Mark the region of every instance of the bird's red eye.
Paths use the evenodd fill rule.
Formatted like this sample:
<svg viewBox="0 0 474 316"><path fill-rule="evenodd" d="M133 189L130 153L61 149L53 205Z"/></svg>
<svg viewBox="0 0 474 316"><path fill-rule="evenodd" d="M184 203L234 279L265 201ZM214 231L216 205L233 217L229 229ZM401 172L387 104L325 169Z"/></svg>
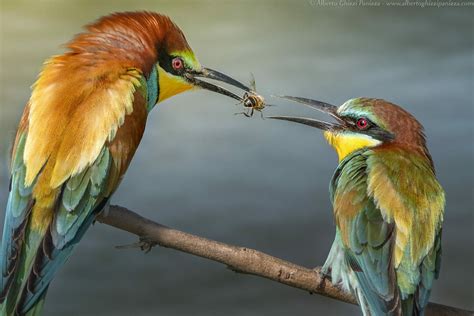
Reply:
<svg viewBox="0 0 474 316"><path fill-rule="evenodd" d="M178 57L177 57L172 60L172 66L174 70L180 70L184 67L184 63L182 59Z"/></svg>
<svg viewBox="0 0 474 316"><path fill-rule="evenodd" d="M367 128L368 128L369 124L367 119L363 118L359 118L356 123L356 124L358 128L358 129L363 130Z"/></svg>

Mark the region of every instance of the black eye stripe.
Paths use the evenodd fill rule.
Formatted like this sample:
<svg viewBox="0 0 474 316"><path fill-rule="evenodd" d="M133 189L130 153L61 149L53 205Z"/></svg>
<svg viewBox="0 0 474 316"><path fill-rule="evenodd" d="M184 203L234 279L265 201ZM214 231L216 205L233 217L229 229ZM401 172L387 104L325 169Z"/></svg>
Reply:
<svg viewBox="0 0 474 316"><path fill-rule="evenodd" d="M369 129L373 127L378 127L378 125L376 124L367 117L363 116L345 116L340 118L344 119L350 126L357 128L357 124L358 120L363 119L365 119L367 123L367 127L365 130Z"/></svg>
<svg viewBox="0 0 474 316"><path fill-rule="evenodd" d="M368 135L376 139L383 141L391 141L396 137L391 133L383 129L365 116L364 117L360 116L346 116L342 117L347 123L350 127L352 129L359 133L363 133ZM367 124L367 127L363 129L359 129L357 125L357 121L362 118L366 120Z"/></svg>

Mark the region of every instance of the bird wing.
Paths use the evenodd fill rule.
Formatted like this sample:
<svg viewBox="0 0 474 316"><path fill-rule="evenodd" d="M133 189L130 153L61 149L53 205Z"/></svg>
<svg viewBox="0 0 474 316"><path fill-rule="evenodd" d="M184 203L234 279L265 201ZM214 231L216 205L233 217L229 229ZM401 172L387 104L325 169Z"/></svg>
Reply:
<svg viewBox="0 0 474 316"><path fill-rule="evenodd" d="M385 221L395 224L395 242L393 252L393 263L396 271L397 281L403 303L403 309L422 311L427 304L433 280L438 276L441 257L441 227L444 213L445 199L444 191L436 178L430 158L426 152L407 148L402 148L393 145L377 148L367 152L368 178L367 188L369 196L373 198Z"/></svg>
<svg viewBox="0 0 474 316"><path fill-rule="evenodd" d="M75 55L62 55L48 62L36 84L19 126L12 156L11 185L4 226L1 260L0 293L0 310L5 309L8 314L16 310L23 314L40 301L56 271L67 260L75 243L79 241L94 219L96 212L101 210L118 185L139 143L144 130L146 118L146 84L139 71L132 68L108 68L106 72L100 72L96 68L80 67L75 64Z"/></svg>
<svg viewBox="0 0 474 316"><path fill-rule="evenodd" d="M444 201L444 193L435 178L429 160L410 152L392 150L375 149L357 153L344 160L339 167L333 182L333 201L336 220L346 251L346 261L354 272L368 305L374 314L397 314L402 310L411 311L406 314L411 315L415 307L420 312L426 305L432 282L439 270L440 248L440 231Z"/></svg>
<svg viewBox="0 0 474 316"><path fill-rule="evenodd" d="M12 154L11 175L9 190L9 196L6 209L0 260L1 267L0 284L0 303L4 301L5 297L13 279L13 273L16 269L17 264L27 222L26 220L31 212L32 207L34 203L31 197L32 193L32 187L25 186L24 179L26 170L22 156L26 137L23 131L19 136Z"/></svg>

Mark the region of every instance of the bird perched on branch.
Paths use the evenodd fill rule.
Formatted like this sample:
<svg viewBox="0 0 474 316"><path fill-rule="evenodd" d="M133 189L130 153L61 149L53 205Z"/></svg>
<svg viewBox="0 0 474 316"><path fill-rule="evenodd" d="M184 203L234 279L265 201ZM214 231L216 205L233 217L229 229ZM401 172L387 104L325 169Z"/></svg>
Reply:
<svg viewBox="0 0 474 316"><path fill-rule="evenodd" d="M221 73L201 66L180 29L166 16L149 12L128 12L109 15L87 26L85 32L78 35L67 44L67 52L48 59L35 84L29 101L26 106L18 128L12 154L10 191L6 212L1 251L0 302L0 315L39 315L48 287L58 269L63 265L98 213L103 210L125 173L143 135L148 114L157 103L182 92L195 88L202 88L228 96L241 101L241 97L221 87L198 78L208 78L224 82L249 92L245 85Z"/></svg>
<svg viewBox="0 0 474 316"><path fill-rule="evenodd" d="M349 100L339 107L318 101L295 97L284 97L291 100L302 103L328 114L335 120L331 123L314 119L282 116L272 118L300 123L323 130L328 143L336 150L339 158L339 165L330 184L330 191L336 225L336 237L322 271L335 282L341 282L346 289L352 291L358 300L364 315L422 315L428 301L433 282L439 274L441 251L441 230L445 201L444 191L436 179L433 163L427 147L422 125L410 114L399 106L380 99L360 98Z"/></svg>

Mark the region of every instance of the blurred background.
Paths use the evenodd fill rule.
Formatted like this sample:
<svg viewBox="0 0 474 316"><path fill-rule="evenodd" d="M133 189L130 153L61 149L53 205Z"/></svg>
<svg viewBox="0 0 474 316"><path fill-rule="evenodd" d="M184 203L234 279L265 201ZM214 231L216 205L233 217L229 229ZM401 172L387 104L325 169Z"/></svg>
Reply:
<svg viewBox="0 0 474 316"><path fill-rule="evenodd" d="M472 7L418 8L324 6L315 1L141 1L1 1L0 185L0 208L5 209L8 187L8 156L17 123L43 60L62 51L61 45L81 30L81 26L114 11L147 9L169 14L183 30L202 64L222 71L243 81L255 75L259 92L268 97L272 94L285 94L310 97L337 104L356 96L381 97L403 106L424 124L440 181L447 192L447 204L443 234L443 260L441 278L435 285L431 301L465 308L474 309L473 239L473 125L474 27ZM333 217L328 195L328 185L338 159L317 130L279 121L261 120L258 114L250 119L233 114L242 110L232 100L203 90L174 97L156 107L149 118L147 129L141 145L121 186L112 200L158 222L195 234L220 241L254 248L307 267L322 265L334 238ZM147 255L135 249L117 250L113 246L135 242L134 236L98 223L91 228L71 259L52 283L44 315L317 315L350 315L358 313L357 307L295 289L260 278L236 274L219 264L176 251L157 247ZM319 113L276 99L267 99L279 106L266 109L265 114L304 115L318 117Z"/></svg>

